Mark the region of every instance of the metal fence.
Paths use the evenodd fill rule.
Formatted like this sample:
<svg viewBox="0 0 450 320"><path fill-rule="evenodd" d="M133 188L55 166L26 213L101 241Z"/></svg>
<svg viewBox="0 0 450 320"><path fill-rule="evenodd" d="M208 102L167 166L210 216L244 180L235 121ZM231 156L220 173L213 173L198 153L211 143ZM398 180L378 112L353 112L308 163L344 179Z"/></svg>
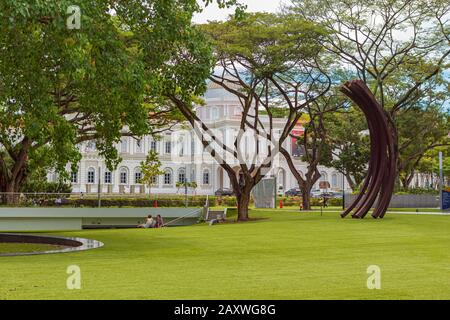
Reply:
<svg viewBox="0 0 450 320"><path fill-rule="evenodd" d="M439 195L393 195L393 196L389 205L390 208L439 208L440 205L439 200ZM345 194L345 206L348 207L352 203L356 196L357 195ZM378 204L375 202L374 207Z"/></svg>

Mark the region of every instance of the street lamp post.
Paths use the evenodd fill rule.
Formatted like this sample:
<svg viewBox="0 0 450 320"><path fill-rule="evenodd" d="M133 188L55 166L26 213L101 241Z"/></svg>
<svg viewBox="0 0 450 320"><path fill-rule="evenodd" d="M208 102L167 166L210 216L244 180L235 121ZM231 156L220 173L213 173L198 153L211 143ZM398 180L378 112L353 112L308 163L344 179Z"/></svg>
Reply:
<svg viewBox="0 0 450 320"><path fill-rule="evenodd" d="M101 168L99 165L98 170L98 185L97 189L98 195L98 206L100 209L101 205Z"/></svg>
<svg viewBox="0 0 450 320"><path fill-rule="evenodd" d="M188 199L187 190L188 192L187 187L187 166L185 166L185 170L184 179L185 193L185 207L188 207Z"/></svg>
<svg viewBox="0 0 450 320"><path fill-rule="evenodd" d="M444 184L443 165L443 153L441 152L439 152L439 173L440 181L439 185L440 185L439 191L440 197L440 209L443 210L443 192Z"/></svg>
<svg viewBox="0 0 450 320"><path fill-rule="evenodd" d="M342 209L345 210L345 175L346 174L342 173Z"/></svg>

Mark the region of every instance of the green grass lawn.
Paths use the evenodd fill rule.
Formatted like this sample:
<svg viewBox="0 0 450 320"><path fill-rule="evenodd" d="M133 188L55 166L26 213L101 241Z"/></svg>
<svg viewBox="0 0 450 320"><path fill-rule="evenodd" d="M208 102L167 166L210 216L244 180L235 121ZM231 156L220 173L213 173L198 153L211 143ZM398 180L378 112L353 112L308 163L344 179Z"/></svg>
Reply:
<svg viewBox="0 0 450 320"><path fill-rule="evenodd" d="M337 213L297 213L288 210L253 210L251 216L269 219L246 223L226 224L211 227L204 225L153 230L91 230L51 233L55 235L79 236L99 240L105 243L104 248L77 253L16 257L0 257L0 299L250 299L450 299L450 216L431 216L390 214L383 220L367 219L363 220L341 219ZM82 290L68 290L66 286L68 265L77 265L81 268ZM368 275L366 271L369 265L378 265L382 271L381 290L369 290L366 286Z"/></svg>
<svg viewBox="0 0 450 320"><path fill-rule="evenodd" d="M19 253L27 253L40 252L54 250L58 250L64 248L64 247L52 245L45 244L13 243L0 243L0 254Z"/></svg>

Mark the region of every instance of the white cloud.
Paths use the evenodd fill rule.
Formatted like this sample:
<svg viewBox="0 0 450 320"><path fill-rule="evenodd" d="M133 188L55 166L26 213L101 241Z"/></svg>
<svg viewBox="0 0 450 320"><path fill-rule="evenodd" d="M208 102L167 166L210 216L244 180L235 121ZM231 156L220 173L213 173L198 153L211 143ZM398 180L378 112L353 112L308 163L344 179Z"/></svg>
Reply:
<svg viewBox="0 0 450 320"><path fill-rule="evenodd" d="M233 9L219 9L216 4L211 4L201 13L196 15L194 18L194 23L204 23L208 21L217 20L225 20L229 15L233 13ZM275 12L279 10L281 4L286 1L280 0L241 0L240 2L244 4L248 7L247 11L252 12Z"/></svg>

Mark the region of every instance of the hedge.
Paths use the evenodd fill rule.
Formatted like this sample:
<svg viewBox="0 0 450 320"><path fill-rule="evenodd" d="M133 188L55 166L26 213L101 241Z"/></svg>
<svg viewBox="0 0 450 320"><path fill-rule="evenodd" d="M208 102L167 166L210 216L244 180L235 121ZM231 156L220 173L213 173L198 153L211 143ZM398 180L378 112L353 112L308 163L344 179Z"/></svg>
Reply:
<svg viewBox="0 0 450 320"><path fill-rule="evenodd" d="M302 198L298 196L296 197L277 197L278 202L282 201L284 207L285 206L299 206L302 202ZM332 198L328 199L327 204L329 206L342 206L342 198ZM311 206L321 206L321 204L322 198L310 198ZM279 203L276 204L279 205Z"/></svg>
<svg viewBox="0 0 450 320"><path fill-rule="evenodd" d="M185 207L185 197L178 195L164 197L154 198L139 197L135 198L128 197L124 198L101 198L101 207L153 207L157 204L158 207ZM38 205L44 207L62 206L63 207L98 207L98 199L95 197L89 197L79 198L71 197L62 199L62 204L56 204L56 197L41 197ZM236 197L232 196L217 197L215 196L197 196L193 197L188 197L188 207L200 207L204 206L207 200L210 207L218 206L229 207L237 207ZM277 207L282 200L284 206L300 206L301 201L301 197L277 197ZM342 206L342 199L336 198L328 200L328 206ZM311 198L311 206L320 206L321 199L317 198ZM21 203L24 206L34 206L30 199ZM251 198L250 205L255 204Z"/></svg>
<svg viewBox="0 0 450 320"><path fill-rule="evenodd" d="M159 207L184 207L186 203L184 196L172 196L174 197L152 198L145 198L141 197L135 198L101 198L101 207L152 207L156 205ZM93 197L77 198L71 197L61 199L62 203L57 205L56 201L57 197L36 197L37 203L36 205L43 207L52 207L56 206L67 207L98 207L98 198ZM188 207L200 207L204 206L207 200L207 196L198 196L194 197L188 197ZM35 206L31 199L28 200L21 202L20 205L25 206ZM215 197L208 197L209 206L215 206L216 202Z"/></svg>

